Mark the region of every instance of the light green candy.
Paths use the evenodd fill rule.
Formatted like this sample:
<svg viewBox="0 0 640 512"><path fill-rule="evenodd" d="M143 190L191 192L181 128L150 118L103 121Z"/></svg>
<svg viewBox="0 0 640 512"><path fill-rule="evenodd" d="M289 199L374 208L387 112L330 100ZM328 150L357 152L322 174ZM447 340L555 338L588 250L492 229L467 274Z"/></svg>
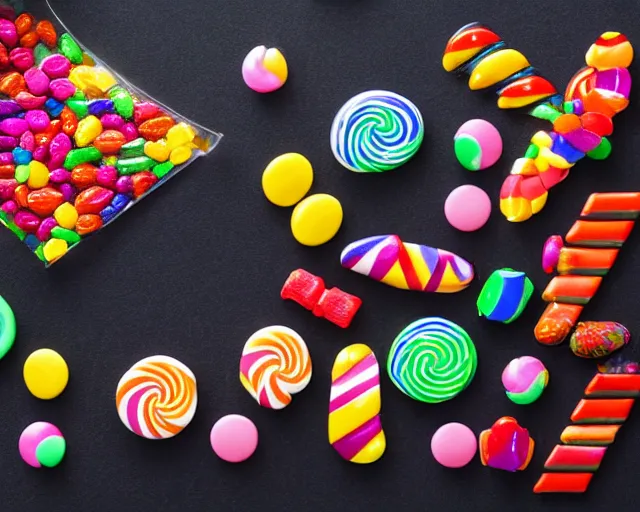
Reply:
<svg viewBox="0 0 640 512"><path fill-rule="evenodd" d="M58 43L58 48L61 54L65 56L73 64L78 65L83 63L83 53L81 47L77 43L68 33L65 33L60 36Z"/></svg>

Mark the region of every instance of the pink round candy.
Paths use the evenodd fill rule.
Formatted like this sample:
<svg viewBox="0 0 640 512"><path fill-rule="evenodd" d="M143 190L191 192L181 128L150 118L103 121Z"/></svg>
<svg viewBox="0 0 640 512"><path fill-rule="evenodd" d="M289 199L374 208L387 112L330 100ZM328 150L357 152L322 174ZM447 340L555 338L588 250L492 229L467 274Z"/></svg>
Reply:
<svg viewBox="0 0 640 512"><path fill-rule="evenodd" d="M282 87L286 81L288 73L285 59L281 52L275 48L268 48L264 46L257 46L248 53L243 62L242 67L242 73L243 79L246 85L253 90L260 93L267 93L272 92Z"/></svg>
<svg viewBox="0 0 640 512"><path fill-rule="evenodd" d="M495 164L502 154L503 146L502 139L499 132L493 124L481 119L473 119L466 122L459 128L454 137L454 148L457 159L466 169L473 171L482 170Z"/></svg>
<svg viewBox="0 0 640 512"><path fill-rule="evenodd" d="M431 450L433 455L437 462L446 467L453 468L460 468L467 465L475 456L477 449L477 443L476 436L470 428L460 423L454 422L441 426L434 434L431 441Z"/></svg>
<svg viewBox="0 0 640 512"><path fill-rule="evenodd" d="M462 231L469 232L477 230L484 226L490 217L491 209L491 200L485 191L473 185L463 185L453 190L449 195L445 202L444 211L446 218L451 225L455 228Z"/></svg>
<svg viewBox="0 0 640 512"><path fill-rule="evenodd" d="M42 442L52 437L63 438L61 431L57 427L50 423L46 422L35 422L27 427L22 433L19 439L18 446L19 452L24 462L33 467L40 468L43 466L38 457L38 448Z"/></svg>
<svg viewBox="0 0 640 512"><path fill-rule="evenodd" d="M249 458L256 450L258 443L258 432L254 423L249 419L243 416L235 414L231 414L220 418L214 425L210 434L210 440L213 451L223 460L234 463L241 462Z"/></svg>

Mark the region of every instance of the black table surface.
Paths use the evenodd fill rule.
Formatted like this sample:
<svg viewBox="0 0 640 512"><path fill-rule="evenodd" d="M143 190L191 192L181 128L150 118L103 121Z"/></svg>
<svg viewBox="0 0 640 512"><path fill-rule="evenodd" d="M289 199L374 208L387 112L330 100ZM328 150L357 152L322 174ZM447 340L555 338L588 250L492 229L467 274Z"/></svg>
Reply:
<svg viewBox="0 0 640 512"><path fill-rule="evenodd" d="M522 155L532 134L547 125L518 112L498 111L494 95L468 91L465 81L443 72L440 56L451 33L473 20L488 24L561 88L584 63L584 52L604 30L617 30L640 42L635 1L584 1L262 0L91 0L52 0L62 19L80 40L131 81L180 112L225 134L219 146L48 270L7 230L0 230L0 292L14 308L20 330L14 347L0 363L1 511L142 511L471 510L636 510L640 415L637 411L624 426L585 495L533 495L532 488L596 365L575 357L566 344L551 349L537 344L531 332L545 305L539 297L548 280L539 265L541 246L549 235L568 231L590 192L640 190L636 157L640 131L637 88L632 91L631 108L616 117L612 156L604 162L581 161L566 182L554 189L543 212L524 224L507 223L497 209L498 190L514 159ZM382 372L382 420L388 444L384 457L373 465L359 466L343 461L327 443L327 417L331 364L345 345L362 341L373 347L383 368L392 339L408 323L424 316L443 316L462 325L475 341L480 361L473 384L454 400L434 406L415 402L400 393ZM389 89L412 99L423 113L426 136L418 155L401 169L379 175L358 175L341 168L330 151L329 130L334 115L347 98L369 89ZM456 252L474 262L478 276L467 291L450 295L397 291L339 267L339 253L347 243L366 236L385 233ZM168 441L148 441L131 434L118 419L113 395L120 376L137 360L156 353L177 357L191 368L198 379L199 405L193 423L180 435ZM312 383L285 410L276 412L259 407L239 384L238 361L245 340L257 329L276 323L298 330L310 348L314 366ZM290 209L274 207L264 198L260 183L261 171L272 158L284 152L301 152L312 161L316 175L312 191L334 194L343 204L346 219L338 235L328 244L313 249L299 245L289 232ZM429 448L431 435L441 424L460 420L478 433L503 415L514 415L537 442L529 469L513 474L483 467L478 460L461 470L448 470L435 463ZM351 328L343 330L278 297L289 271L302 267L365 301ZM583 319L619 321L637 332L639 233L633 233L596 297L584 311ZM505 266L527 271L537 291L521 319L508 327L478 318L475 303L482 284L492 271ZM459 124L477 116L492 121L502 132L506 151L496 167L470 174L456 163L451 139ZM260 446L251 460L234 466L213 455L207 435L215 419L231 412L249 416L260 429ZM22 381L22 364L30 352L43 346L56 349L68 360L71 376L67 390L54 401L33 399ZM16 439L25 426L36 420L52 421L64 432L69 447L65 461L54 470L35 470L20 461ZM259 43L284 49L291 75L283 90L269 95L256 95L243 84L239 68L246 53ZM487 226L469 235L452 229L443 216L443 202L450 190L467 182L481 186L492 196L495 210ZM539 357L550 370L550 385L538 403L520 407L507 400L499 376L510 359L524 355Z"/></svg>

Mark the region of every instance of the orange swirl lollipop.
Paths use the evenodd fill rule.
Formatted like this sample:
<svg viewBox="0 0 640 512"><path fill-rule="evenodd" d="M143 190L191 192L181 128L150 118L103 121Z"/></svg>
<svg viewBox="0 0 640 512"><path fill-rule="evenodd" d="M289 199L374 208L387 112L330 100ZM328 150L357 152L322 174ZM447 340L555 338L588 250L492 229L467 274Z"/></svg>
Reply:
<svg viewBox="0 0 640 512"><path fill-rule="evenodd" d="M116 406L121 420L128 429L140 436L150 439L165 439L173 437L184 429L192 421L197 405L197 390L195 376L187 366L175 359L167 356L155 355L138 361L123 375L118 385L116 395Z"/></svg>

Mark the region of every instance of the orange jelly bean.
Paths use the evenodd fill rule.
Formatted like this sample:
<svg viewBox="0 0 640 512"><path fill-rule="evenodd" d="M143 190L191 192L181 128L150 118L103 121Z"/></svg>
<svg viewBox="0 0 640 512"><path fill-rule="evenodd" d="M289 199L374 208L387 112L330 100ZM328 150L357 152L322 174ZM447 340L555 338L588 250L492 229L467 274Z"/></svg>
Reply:
<svg viewBox="0 0 640 512"><path fill-rule="evenodd" d="M125 136L119 130L105 130L94 140L93 144L102 154L116 154L126 142Z"/></svg>
<svg viewBox="0 0 640 512"><path fill-rule="evenodd" d="M27 33L32 29L34 21L35 21L33 16L27 13L24 13L19 15L16 19L14 23L15 24L18 36L21 37Z"/></svg>
<svg viewBox="0 0 640 512"><path fill-rule="evenodd" d="M9 55L7 50L5 46L1 43L0 44L0 69L6 69L9 67L10 63Z"/></svg>
<svg viewBox="0 0 640 512"><path fill-rule="evenodd" d="M83 236L98 230L101 228L103 223L100 215L94 214L83 214L78 217L75 228L76 232L80 235Z"/></svg>
<svg viewBox="0 0 640 512"><path fill-rule="evenodd" d="M36 28L36 32L41 41L45 43L48 47L55 47L57 42L57 34L55 28L51 22L47 20L42 20L37 24Z"/></svg>
<svg viewBox="0 0 640 512"><path fill-rule="evenodd" d="M30 48L34 48L38 44L39 40L39 36L35 30L31 30L25 34L20 38L20 45L24 47Z"/></svg>
<svg viewBox="0 0 640 512"><path fill-rule="evenodd" d="M0 165L0 178L5 179L7 179L14 178L15 172L15 166L11 164L6 164L4 165Z"/></svg>
<svg viewBox="0 0 640 512"><path fill-rule="evenodd" d="M62 131L70 137L74 135L78 125L78 120L76 115L69 107L65 106L61 112L60 117L61 122L62 120Z"/></svg>
<svg viewBox="0 0 640 512"><path fill-rule="evenodd" d="M583 309L583 305L569 304L560 304L555 302L548 305L538 322L534 330L534 334L538 342L545 345L553 345L561 343L569 334L576 324Z"/></svg>
<svg viewBox="0 0 640 512"><path fill-rule="evenodd" d="M169 116L161 116L149 120L142 123L138 129L140 135L148 140L157 141L166 135L168 131L176 122Z"/></svg>
<svg viewBox="0 0 640 512"><path fill-rule="evenodd" d="M87 188L96 184L97 176L97 168L89 163L77 165L72 171L71 176L71 181L77 188L82 189Z"/></svg>
<svg viewBox="0 0 640 512"><path fill-rule="evenodd" d="M3 75L0 79L0 92L4 94L13 98L21 92L26 91L26 83L24 77L19 73L14 71Z"/></svg>
<svg viewBox="0 0 640 512"><path fill-rule="evenodd" d="M23 208L28 208L28 202L27 197L29 192L29 188L24 183L15 188L14 197L19 206Z"/></svg>

